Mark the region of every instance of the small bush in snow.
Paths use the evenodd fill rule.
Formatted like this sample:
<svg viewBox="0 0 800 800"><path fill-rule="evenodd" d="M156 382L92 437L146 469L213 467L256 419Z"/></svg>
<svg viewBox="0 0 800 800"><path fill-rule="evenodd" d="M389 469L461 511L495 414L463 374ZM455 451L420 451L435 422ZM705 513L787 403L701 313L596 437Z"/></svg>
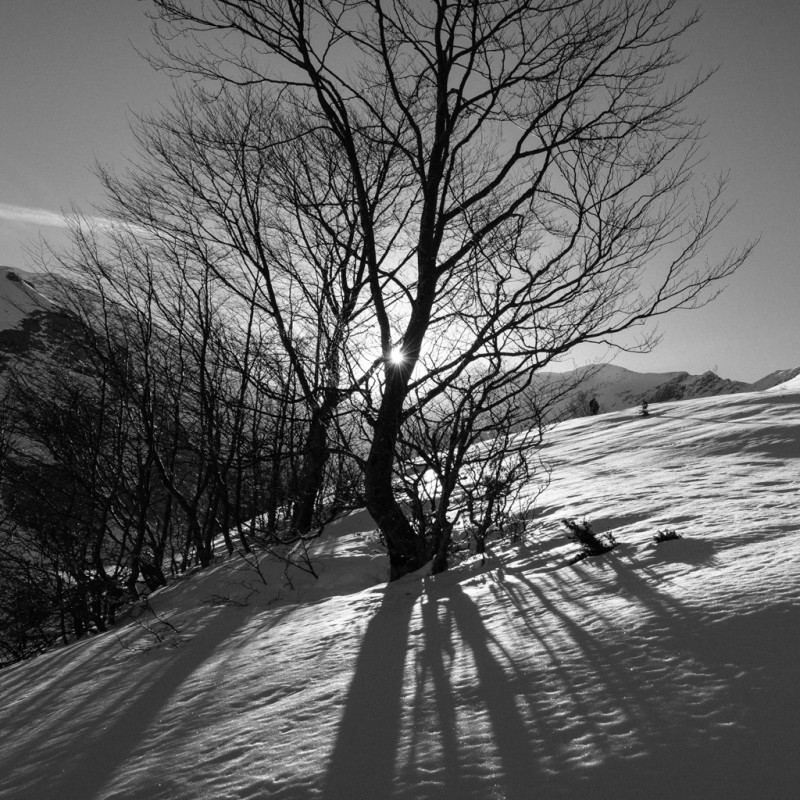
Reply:
<svg viewBox="0 0 800 800"><path fill-rule="evenodd" d="M652 537L656 543L661 543L667 541L674 540L682 538L675 530L669 529L663 529L665 530L660 530Z"/></svg>
<svg viewBox="0 0 800 800"><path fill-rule="evenodd" d="M582 551L569 563L574 563L587 557L599 555L614 549L618 544L612 533L603 534L603 539L593 532L591 526L585 518L581 523L571 519L565 519L561 521L567 529L569 538L581 545Z"/></svg>

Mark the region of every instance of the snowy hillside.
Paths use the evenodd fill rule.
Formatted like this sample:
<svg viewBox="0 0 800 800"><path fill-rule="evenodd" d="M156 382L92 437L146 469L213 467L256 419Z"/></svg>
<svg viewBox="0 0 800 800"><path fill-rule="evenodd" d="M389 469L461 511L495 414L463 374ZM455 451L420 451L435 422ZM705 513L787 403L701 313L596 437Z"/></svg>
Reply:
<svg viewBox="0 0 800 800"><path fill-rule="evenodd" d="M48 307L50 301L34 287L33 277L30 273L14 270L8 267L0 267L0 330L7 330L21 327L24 321L34 313Z"/></svg>
<svg viewBox="0 0 800 800"><path fill-rule="evenodd" d="M636 407L645 399L649 403L655 403L752 391L760 391L785 382L800 374L800 368L775 371L751 384L724 378L711 371L698 375L692 375L686 372L638 373L613 364L601 364L565 372L542 372L535 378L535 384L545 396L563 386L576 385L576 390L557 402L550 416L580 416L589 414L588 401L592 398L597 400L601 413Z"/></svg>
<svg viewBox="0 0 800 800"><path fill-rule="evenodd" d="M56 353L69 359L72 353L71 347L76 331L75 323L51 298L57 296L59 290L53 278L46 276L0 266L0 373L6 363L23 359L33 350Z"/></svg>
<svg viewBox="0 0 800 800"><path fill-rule="evenodd" d="M654 800L726 798L790 800L800 784L800 695L797 691L800 611L800 378L770 391L656 405L648 419L629 411L566 422L551 432L543 453L555 468L526 542L495 550L486 566L470 561L442 576L382 584L387 568L366 513L355 514L330 527L315 556L320 581L294 573L292 589L265 566L266 583L237 558L153 594L151 611L121 628L0 671L0 797L4 800L156 800L241 799L300 800L632 798ZM569 565L577 547L565 538L560 519L585 516L598 532L613 532L620 545L610 553ZM682 539L654 544L655 532L676 529Z"/></svg>

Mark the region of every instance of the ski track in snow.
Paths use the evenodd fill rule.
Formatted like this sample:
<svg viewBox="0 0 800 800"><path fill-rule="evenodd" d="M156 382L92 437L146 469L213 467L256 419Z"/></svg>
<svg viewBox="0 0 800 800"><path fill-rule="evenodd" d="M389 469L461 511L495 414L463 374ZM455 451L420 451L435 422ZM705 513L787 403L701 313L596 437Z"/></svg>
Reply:
<svg viewBox="0 0 800 800"><path fill-rule="evenodd" d="M134 623L0 671L0 799L5 800L261 800L429 800L561 798L796 798L800 779L797 674L800 609L800 382L796 379L772 391L653 405L651 418L639 418L635 409L561 424L549 433L541 455L553 466L552 483L539 498L527 541L492 552L484 567L472 560L436 578L414 577L386 585L386 566L364 511L330 526L316 554L320 580L296 573L290 589L278 571L266 565L267 585L239 559L219 559L211 569L175 582L152 597L153 608L178 631L161 626L162 644ZM620 544L612 553L568 565L577 548L565 538L560 519L586 517L598 533L613 532ZM675 528L684 538L656 545L651 537L661 528Z"/></svg>

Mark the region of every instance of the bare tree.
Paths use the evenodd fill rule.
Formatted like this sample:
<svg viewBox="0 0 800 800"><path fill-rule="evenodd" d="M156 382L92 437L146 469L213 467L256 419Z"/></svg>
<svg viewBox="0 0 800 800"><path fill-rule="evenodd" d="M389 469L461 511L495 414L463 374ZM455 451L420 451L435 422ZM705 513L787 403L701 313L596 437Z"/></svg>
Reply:
<svg viewBox="0 0 800 800"><path fill-rule="evenodd" d="M480 370L468 371L458 379L447 383L435 398L418 407L411 400L404 414L396 460L396 483L407 497L410 521L422 548L431 553L433 572L447 568L456 524L461 517L461 529L468 529L479 553L484 552L486 539L491 531L501 529L511 513L510 505L525 483L534 479L537 449L542 437L544 408L537 403L530 386L531 373L522 381L497 358Z"/></svg>
<svg viewBox="0 0 800 800"><path fill-rule="evenodd" d="M265 333L253 320L253 307L230 295L211 273L186 272L181 258L153 260L153 246L122 226L95 234L85 223L76 220L73 251L59 255L60 277L49 293L64 313L59 352L37 350L3 375L7 389L0 401L0 659L25 657L60 636L64 640L114 623L118 607L166 583L166 573L210 564L218 533L233 553L235 530L245 551L255 536L244 524L266 510L284 507L306 419L288 404L274 403L283 381ZM63 270L79 280L78 285L64 279Z"/></svg>
<svg viewBox="0 0 800 800"><path fill-rule="evenodd" d="M59 266L75 278L74 288L67 288L64 303L83 326L88 374L94 379L106 374L127 403L129 419L141 448L136 467L155 479L169 498L163 512L185 524L188 535L179 557L180 569L185 569L192 553L204 567L211 561L214 537L221 533L230 553L234 548L229 531L236 527L243 548L247 543L242 522L259 511L267 484L264 466L272 460L268 442L277 419L287 416L269 401L281 380L266 334L254 320L252 306L231 295L208 271L196 270L194 261L179 247L165 255L162 242L141 241L124 226L98 234L79 219L73 231L74 252L59 255ZM141 507L153 505L143 494Z"/></svg>
<svg viewBox="0 0 800 800"><path fill-rule="evenodd" d="M713 295L714 284L730 275L748 255L750 244L710 264L698 257L727 212L722 198L725 181L699 182L701 123L686 114L686 101L708 75L671 86L670 75L682 59L675 45L698 18L674 19L676 0L154 0L154 26L165 52L159 63L213 87L263 87L308 130L324 131L345 167L352 196L347 222L357 238L376 331L359 339L362 353L382 363L381 381L370 401L375 410L365 473L366 504L388 543L392 579L419 568L432 556L431 543L419 539L394 494L393 479L398 441L409 396L423 397L422 407L477 363L500 356L509 371L535 371L581 343L604 341L674 309L698 307ZM374 181L376 163L390 176L391 215L387 216L384 187ZM638 345L646 350L653 342L645 336Z"/></svg>
<svg viewBox="0 0 800 800"><path fill-rule="evenodd" d="M145 236L151 257L158 262L181 261L186 275L213 276L216 284L246 306L252 319L266 328L281 351L287 378L274 391L308 417L301 462L294 484L292 527L298 536L309 533L324 480L330 438L343 402L363 383L364 375L349 376L342 361L365 363L359 349L373 313L364 299L368 276L361 226L357 224L359 196L337 138L292 109L281 106L265 87L227 86L211 94L201 87L177 94L173 109L140 121L136 131L142 154L141 165L122 175L100 170L110 201L106 212ZM402 187L379 146L365 139L358 152L369 174L366 190L374 229L384 226L383 217L394 216L393 201Z"/></svg>

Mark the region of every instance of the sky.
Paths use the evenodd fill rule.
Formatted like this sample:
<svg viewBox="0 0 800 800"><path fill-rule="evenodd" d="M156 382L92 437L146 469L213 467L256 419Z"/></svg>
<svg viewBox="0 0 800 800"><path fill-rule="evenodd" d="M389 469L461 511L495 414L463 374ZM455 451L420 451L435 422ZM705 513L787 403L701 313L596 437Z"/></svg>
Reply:
<svg viewBox="0 0 800 800"><path fill-rule="evenodd" d="M616 364L640 371L715 371L727 378L753 381L774 370L800 366L800 317L795 310L800 291L800 163L796 137L800 126L800 47L800 5L794 0L705 0L701 5L704 20L684 38L688 69L718 65L719 72L697 95L694 110L707 117L706 170L710 175L730 171L728 200L738 204L716 238L711 254L761 235L759 247L715 302L699 311L678 313L659 322L661 342L650 355L617 355ZM57 246L63 239L63 212L76 207L88 212L104 198L92 168L96 162L119 166L135 154L129 124L132 112L150 112L170 97L170 79L154 71L136 51L151 47L145 0L28 0L5 5L0 33L0 264L32 269L30 252L42 236ZM679 0L679 8L691 10L694 0ZM590 357L607 358L604 351Z"/></svg>

